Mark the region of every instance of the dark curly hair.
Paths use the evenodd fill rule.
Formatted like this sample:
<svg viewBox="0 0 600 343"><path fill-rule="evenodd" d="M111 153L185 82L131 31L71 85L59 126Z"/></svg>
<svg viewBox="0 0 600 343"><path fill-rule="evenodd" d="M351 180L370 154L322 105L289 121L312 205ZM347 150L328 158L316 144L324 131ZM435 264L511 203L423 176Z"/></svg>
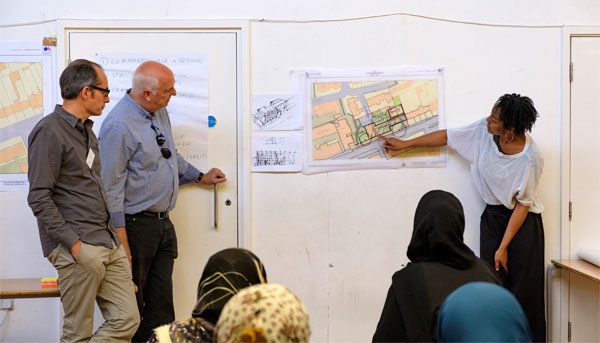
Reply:
<svg viewBox="0 0 600 343"><path fill-rule="evenodd" d="M492 109L493 112L498 110L499 118L503 123L506 130L514 129L515 135L521 135L528 131L530 132L533 125L539 115L535 108L532 100L528 97L513 93L503 95L497 100Z"/></svg>

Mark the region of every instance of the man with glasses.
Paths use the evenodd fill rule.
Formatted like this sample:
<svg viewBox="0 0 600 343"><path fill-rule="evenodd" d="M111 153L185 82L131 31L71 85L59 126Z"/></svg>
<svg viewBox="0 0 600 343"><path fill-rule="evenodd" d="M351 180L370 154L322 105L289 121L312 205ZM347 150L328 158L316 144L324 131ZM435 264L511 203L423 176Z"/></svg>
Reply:
<svg viewBox="0 0 600 343"><path fill-rule="evenodd" d="M105 104L109 102L107 77L100 66L87 60L76 60L69 65L60 76L60 83L63 105L56 105L54 112L41 119L29 135L28 157L29 161L28 177L30 184L28 203L37 219L43 253L58 271L60 295L64 311L64 319L61 342L129 342L139 325L139 315L137 310L131 271L126 253L110 220L108 200L101 177L98 141L92 129L93 122L89 117L101 115ZM94 305L96 301L106 321L93 334Z"/></svg>
<svg viewBox="0 0 600 343"><path fill-rule="evenodd" d="M120 237L131 257L133 279L138 288L136 295L141 321L140 327L133 338L134 342L146 341L156 327L174 321L172 278L174 260L177 256L177 241L173 225L169 218L169 213L175 206L179 186L194 181L204 184L224 183L227 179L221 170L214 168L204 174L182 158L176 151L168 113L166 108L171 97L176 95L174 75L168 67L158 62L148 61L141 64L134 73L132 87L110 112L103 123L99 135L102 166L102 177L107 187L111 217L115 227L124 228Z"/></svg>

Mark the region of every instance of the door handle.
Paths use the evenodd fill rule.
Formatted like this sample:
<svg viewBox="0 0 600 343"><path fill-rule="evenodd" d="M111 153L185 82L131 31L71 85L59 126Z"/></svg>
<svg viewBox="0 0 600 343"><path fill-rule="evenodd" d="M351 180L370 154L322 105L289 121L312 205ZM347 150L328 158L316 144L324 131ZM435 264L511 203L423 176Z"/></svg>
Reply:
<svg viewBox="0 0 600 343"><path fill-rule="evenodd" d="M218 187L216 183L214 185L214 228L217 229L218 225Z"/></svg>

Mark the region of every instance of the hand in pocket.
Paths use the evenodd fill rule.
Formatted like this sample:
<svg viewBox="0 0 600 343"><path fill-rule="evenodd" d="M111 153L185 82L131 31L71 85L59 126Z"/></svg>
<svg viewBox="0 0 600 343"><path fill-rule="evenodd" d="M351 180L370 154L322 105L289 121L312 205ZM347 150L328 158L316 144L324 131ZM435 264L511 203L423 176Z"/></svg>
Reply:
<svg viewBox="0 0 600 343"><path fill-rule="evenodd" d="M70 248L70 251L72 255L76 262L78 260L81 246L81 240L79 240L73 244Z"/></svg>

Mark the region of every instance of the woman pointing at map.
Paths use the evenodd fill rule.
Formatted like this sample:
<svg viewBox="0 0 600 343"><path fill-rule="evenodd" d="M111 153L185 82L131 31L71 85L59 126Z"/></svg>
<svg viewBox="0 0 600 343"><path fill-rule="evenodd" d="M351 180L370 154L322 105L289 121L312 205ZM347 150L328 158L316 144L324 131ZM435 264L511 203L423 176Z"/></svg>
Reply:
<svg viewBox="0 0 600 343"><path fill-rule="evenodd" d="M433 147L447 145L470 162L473 181L477 190L487 205L481 217L480 228L480 245L481 257L493 266L501 278L505 287L515 294L530 323L535 341L545 342L544 292L544 235L541 214L543 208L537 192L538 183L543 167L543 159L540 151L528 133L537 119L538 114L530 98L516 94L505 94L496 101L489 116L464 127L436 131L411 140L402 140L380 136L385 141L383 147L389 154L397 155L418 147Z"/></svg>

